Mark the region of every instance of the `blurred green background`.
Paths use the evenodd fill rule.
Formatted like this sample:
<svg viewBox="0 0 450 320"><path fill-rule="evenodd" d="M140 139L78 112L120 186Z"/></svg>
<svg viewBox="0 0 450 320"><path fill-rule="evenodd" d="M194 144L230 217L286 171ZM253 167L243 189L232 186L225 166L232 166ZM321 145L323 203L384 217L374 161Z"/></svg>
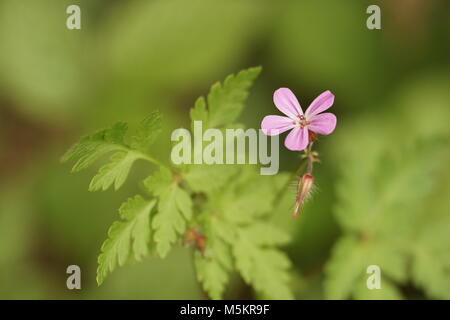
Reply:
<svg viewBox="0 0 450 320"><path fill-rule="evenodd" d="M447 0L350 1L324 0L263 1L239 0L216 1L150 0L146 1L76 0L0 0L0 299L64 299L68 298L133 299L199 299L204 297L196 281L189 250L179 247L164 260L150 257L141 263L118 269L98 288L95 281L96 258L109 226L116 217L120 203L137 192L136 180L149 172L145 165L135 167L130 179L119 192L88 193L87 188L96 167L75 175L70 173L69 166L59 164L59 158L78 137L109 125L119 120L136 122L157 108L164 114L164 133L157 145L159 159L167 161L170 150L169 135L176 127L189 127L188 113L197 96L206 93L212 83L244 68L261 65L264 71L253 88L241 121L250 127L258 128L263 115L278 113L272 102L273 90L287 86L295 92L304 108L319 94L328 89L337 96L332 111L339 117L335 134L321 139L317 146L323 162L316 169L317 192L299 219L291 220L291 208L281 206L273 215L275 221L296 239L286 250L294 263L292 287L298 299L344 298L450 298L450 189L448 144L450 112L450 8ZM387 276L386 287L376 296L354 288L360 265L379 264ZM66 266L78 264L82 271L82 291L66 289ZM255 297L252 291L236 276L225 297L235 299ZM81 6L82 30L68 30L66 9L71 3ZM382 30L368 30L366 9L371 3L381 6ZM280 161L282 170L291 171L298 165L298 155L283 148ZM399 252L384 250L391 245ZM414 149L417 143L428 147Z"/></svg>

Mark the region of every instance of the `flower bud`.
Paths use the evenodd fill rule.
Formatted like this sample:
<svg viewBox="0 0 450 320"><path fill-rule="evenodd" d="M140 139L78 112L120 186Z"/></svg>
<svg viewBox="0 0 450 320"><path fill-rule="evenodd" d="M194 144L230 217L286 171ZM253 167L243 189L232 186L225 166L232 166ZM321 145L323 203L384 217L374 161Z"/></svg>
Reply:
<svg viewBox="0 0 450 320"><path fill-rule="evenodd" d="M298 190L295 207L294 211L293 218L296 218L299 210L310 193L312 189L313 185L314 177L310 174L306 173L301 176L298 186Z"/></svg>

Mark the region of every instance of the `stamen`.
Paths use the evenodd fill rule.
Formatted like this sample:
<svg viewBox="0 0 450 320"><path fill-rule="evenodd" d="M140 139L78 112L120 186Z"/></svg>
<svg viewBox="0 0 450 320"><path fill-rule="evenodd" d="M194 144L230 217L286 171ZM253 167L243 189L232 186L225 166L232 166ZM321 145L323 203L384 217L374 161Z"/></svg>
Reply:
<svg viewBox="0 0 450 320"><path fill-rule="evenodd" d="M306 119L304 115L298 115L299 121L293 124L300 126L301 129L302 127L302 129L306 126L310 124L310 122L308 121L306 121Z"/></svg>
<svg viewBox="0 0 450 320"><path fill-rule="evenodd" d="M296 126L298 126L302 129L306 126L310 124L310 122L308 121L306 121L306 119L304 115L297 115L297 116L299 120L297 121L293 121L292 124Z"/></svg>

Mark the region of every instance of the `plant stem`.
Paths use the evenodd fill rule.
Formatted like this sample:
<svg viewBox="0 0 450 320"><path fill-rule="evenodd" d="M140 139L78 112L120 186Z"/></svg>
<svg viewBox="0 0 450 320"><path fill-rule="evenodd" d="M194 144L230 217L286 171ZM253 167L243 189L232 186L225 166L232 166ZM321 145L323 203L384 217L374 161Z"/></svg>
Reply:
<svg viewBox="0 0 450 320"><path fill-rule="evenodd" d="M275 203L281 199L286 190L289 186L291 182L299 173L304 167L307 163L309 167L309 158L310 158L307 154L311 152L310 147L312 144L311 142L310 145L306 151L305 149L305 156L307 157L302 158L298 167L291 175L285 184L280 190L274 199L273 205L275 205Z"/></svg>
<svg viewBox="0 0 450 320"><path fill-rule="evenodd" d="M308 163L306 172L309 174L312 174L313 168L313 164L315 160L314 156L312 154L312 148L313 142L310 142L306 152L307 162Z"/></svg>
<svg viewBox="0 0 450 320"><path fill-rule="evenodd" d="M141 152L135 151L134 151L137 155L138 158L145 160L155 165L169 169L171 171L172 171L169 167L158 160L157 160L150 156Z"/></svg>
<svg viewBox="0 0 450 320"><path fill-rule="evenodd" d="M304 167L306 165L307 165L306 172L307 173L312 175L313 169L313 163L317 161L318 161L318 159L314 157L312 149L313 143L314 142L310 142L307 148L305 149L303 157L301 161L300 162L299 166L291 175L286 183L280 190L274 199L273 204L274 205L276 204L275 203L281 199L286 190L289 186L291 182L299 173Z"/></svg>

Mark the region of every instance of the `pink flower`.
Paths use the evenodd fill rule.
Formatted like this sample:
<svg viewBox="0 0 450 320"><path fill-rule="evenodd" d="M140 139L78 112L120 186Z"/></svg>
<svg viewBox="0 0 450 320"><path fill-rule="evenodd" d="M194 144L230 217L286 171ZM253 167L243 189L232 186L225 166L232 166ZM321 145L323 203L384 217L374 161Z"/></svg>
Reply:
<svg viewBox="0 0 450 320"><path fill-rule="evenodd" d="M336 116L331 113L320 113L331 107L334 101L334 96L330 91L326 91L319 95L310 105L304 113L296 97L290 89L286 88L280 88L274 92L274 103L279 110L287 116L269 115L264 118L260 126L265 134L271 136L279 134L286 131L291 130L285 140L285 145L289 150L298 151L305 149L309 142L309 130L318 134L325 135L331 134L334 130L336 126Z"/></svg>

